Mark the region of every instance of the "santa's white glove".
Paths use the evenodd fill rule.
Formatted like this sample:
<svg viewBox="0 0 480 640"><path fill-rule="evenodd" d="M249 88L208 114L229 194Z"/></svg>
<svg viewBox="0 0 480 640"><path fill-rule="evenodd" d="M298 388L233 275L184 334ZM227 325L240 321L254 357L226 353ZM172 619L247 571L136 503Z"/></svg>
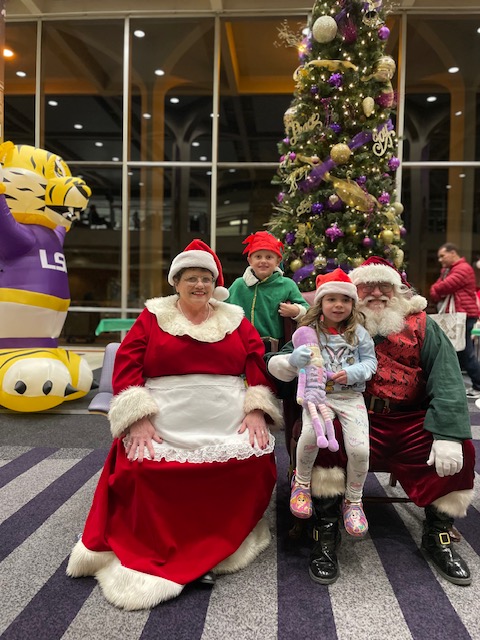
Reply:
<svg viewBox="0 0 480 640"><path fill-rule="evenodd" d="M431 467L434 463L437 474L441 477L450 476L459 472L463 466L463 452L462 443L453 441L443 440L434 440L432 447L427 463Z"/></svg>
<svg viewBox="0 0 480 640"><path fill-rule="evenodd" d="M294 349L288 360L290 365L299 369L303 368L310 362L312 355L312 351L307 345L301 345Z"/></svg>

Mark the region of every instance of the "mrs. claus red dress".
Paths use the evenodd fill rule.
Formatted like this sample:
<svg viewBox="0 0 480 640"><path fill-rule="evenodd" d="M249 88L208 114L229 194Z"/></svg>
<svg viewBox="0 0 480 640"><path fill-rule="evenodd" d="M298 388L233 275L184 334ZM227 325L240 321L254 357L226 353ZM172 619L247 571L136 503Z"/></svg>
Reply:
<svg viewBox="0 0 480 640"><path fill-rule="evenodd" d="M269 503L276 479L273 435L266 449L250 446L248 431L237 433L245 414L254 409L263 409L269 423L281 424L281 414L268 380L263 359L263 345L257 332L245 318L240 307L212 300L210 318L200 325L191 324L176 308L177 296L151 299L119 347L113 376L114 394L109 417L114 440L97 487L82 537L72 551L67 570L70 576L96 576L107 600L118 606L128 609L149 608L180 593L184 586L212 569L217 573L233 572L246 566L270 543L270 533L263 515ZM144 416L148 415L164 442L154 444L155 458L131 463L126 456L123 435L128 426Z"/></svg>

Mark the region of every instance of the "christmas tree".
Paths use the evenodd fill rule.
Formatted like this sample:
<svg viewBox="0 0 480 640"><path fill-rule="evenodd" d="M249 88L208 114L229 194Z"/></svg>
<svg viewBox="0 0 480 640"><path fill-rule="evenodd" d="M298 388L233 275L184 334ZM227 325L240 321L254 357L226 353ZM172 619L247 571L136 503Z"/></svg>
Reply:
<svg viewBox="0 0 480 640"><path fill-rule="evenodd" d="M285 136L278 146L281 157L274 184L281 184L268 229L285 243L284 260L286 274L291 275L303 291L314 290L316 275L341 267L348 271L372 255L382 256L402 270L404 255L402 248L405 232L401 217L403 207L395 195L395 174L399 165L396 135L391 117L395 103L395 94L391 81L396 69L395 61L384 52L390 32L385 23L386 9L380 0L318 0L313 8L307 35L298 43L300 63L294 74L295 86L293 101L284 116Z"/></svg>

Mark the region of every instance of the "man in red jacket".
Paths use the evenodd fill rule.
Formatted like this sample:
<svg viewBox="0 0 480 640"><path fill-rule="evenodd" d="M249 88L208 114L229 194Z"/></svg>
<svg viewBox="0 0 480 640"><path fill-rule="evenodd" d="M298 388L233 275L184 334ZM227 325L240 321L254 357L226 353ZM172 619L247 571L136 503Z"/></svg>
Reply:
<svg viewBox="0 0 480 640"><path fill-rule="evenodd" d="M466 328L466 346L464 350L458 353L459 362L462 369L466 371L472 382L472 388L467 390L467 398L480 398L480 366L476 358L471 337L471 332L478 317L478 308L476 294L476 283L474 270L463 257L459 255L457 247L451 243L444 243L438 250L438 260L442 266L440 277L430 288L430 297L433 302L438 303L450 295L454 296L455 311L467 313Z"/></svg>

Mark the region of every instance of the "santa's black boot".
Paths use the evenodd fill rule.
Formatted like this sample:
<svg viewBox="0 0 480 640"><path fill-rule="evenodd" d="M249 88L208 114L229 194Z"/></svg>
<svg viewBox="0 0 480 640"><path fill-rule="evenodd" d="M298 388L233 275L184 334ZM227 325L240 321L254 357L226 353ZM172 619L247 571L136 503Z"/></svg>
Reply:
<svg viewBox="0 0 480 640"><path fill-rule="evenodd" d="M422 551L426 558L431 561L435 569L447 580L458 585L470 585L472 580L468 566L461 556L455 550L451 541L449 533L453 524L453 518L438 510L434 506L430 505L425 508L426 519L424 523L424 530L422 538Z"/></svg>
<svg viewBox="0 0 480 640"><path fill-rule="evenodd" d="M321 584L331 584L337 580L339 573L338 561L336 553L341 538L339 529L341 496L331 498L318 498L312 497L314 520L313 536L315 543L310 556L309 574L312 580Z"/></svg>

